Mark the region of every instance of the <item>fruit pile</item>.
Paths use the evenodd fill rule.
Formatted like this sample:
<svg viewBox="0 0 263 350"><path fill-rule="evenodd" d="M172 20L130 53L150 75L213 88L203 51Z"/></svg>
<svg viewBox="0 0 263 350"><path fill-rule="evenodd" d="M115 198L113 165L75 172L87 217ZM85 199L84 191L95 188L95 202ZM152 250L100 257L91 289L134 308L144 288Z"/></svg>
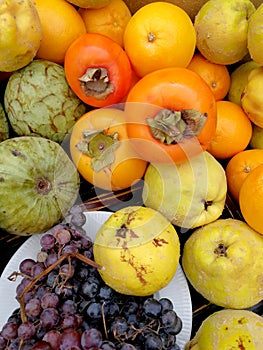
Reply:
<svg viewBox="0 0 263 350"><path fill-rule="evenodd" d="M161 247L167 241L178 259L178 242L164 239L156 240L164 226L160 224L164 218L174 228L173 236L180 239L181 259L185 274L192 287L211 303L231 311L249 308L262 301L262 262L263 223L261 216L263 208L263 97L263 1L238 0L179 1L82 0L4 1L0 13L0 46L1 97L0 106L0 228L11 234L22 235L38 234L60 224L65 214L79 201L79 180L97 193L115 194L141 183L142 206L157 214L150 218L144 213L142 222L148 221L156 234L149 238L142 229L138 234L134 227L135 217L130 215L106 242L105 254L109 248L111 265L134 260L124 254L139 240L147 236L148 240L138 244L145 249L151 245ZM255 349L262 349L262 340L244 326L237 331L237 336L229 334L229 348L236 341L244 349L245 334ZM199 333L187 349L223 349L226 344L218 335L218 346L204 343ZM233 202L240 214L239 218L223 218L227 197ZM130 275L130 284L135 286L139 294L144 292L136 284L138 277ZM157 267L164 270L170 251L161 251L164 264ZM123 277L114 277L116 293ZM172 276L178 261L173 260L169 271ZM240 323L229 317L229 329ZM115 260L116 248L123 253ZM56 154L50 152L51 147L56 147ZM189 235L186 244L184 233Z"/></svg>
<svg viewBox="0 0 263 350"><path fill-rule="evenodd" d="M32 349L36 350L47 349L91 349L112 350L116 349L133 350L140 348L140 344L144 344L144 349L180 349L176 342L176 335L182 330L182 321L173 309L173 305L170 299L164 298L157 300L154 296L149 294L144 297L120 294L105 283L98 272L102 266L94 262L93 250L94 246L92 241L82 227L85 223L86 216L82 212L82 208L78 206L73 206L64 222L57 225L43 235L40 241L41 248L35 260L31 258L26 258L19 264L19 271L15 272L10 276L10 280L20 277L21 279L16 290L16 296L20 304L20 308L14 311L2 328L0 338L0 349Z"/></svg>

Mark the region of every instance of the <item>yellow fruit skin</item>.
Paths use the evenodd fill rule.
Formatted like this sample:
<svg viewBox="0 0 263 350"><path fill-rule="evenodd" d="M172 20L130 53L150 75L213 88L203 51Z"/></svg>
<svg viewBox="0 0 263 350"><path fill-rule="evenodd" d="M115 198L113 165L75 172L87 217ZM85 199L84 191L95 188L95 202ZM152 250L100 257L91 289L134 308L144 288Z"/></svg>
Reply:
<svg viewBox="0 0 263 350"><path fill-rule="evenodd" d="M263 237L251 228L243 221L230 218L228 219L219 219L196 230L188 239L184 247L182 258L182 263L186 276L195 289L208 300L216 305L227 308L238 309L247 308L256 304L262 299L263 293L263 259L262 255L263 247Z"/></svg>
<svg viewBox="0 0 263 350"><path fill-rule="evenodd" d="M215 220L222 214L226 197L227 187L225 172L220 163L209 153L205 151L196 157L177 165L169 164L150 164L147 169L144 177L143 200L145 206L160 211L170 221L175 225L185 228L194 228L205 224Z"/></svg>
<svg viewBox="0 0 263 350"><path fill-rule="evenodd" d="M241 97L248 80L248 76L252 69L259 67L259 65L253 61L251 60L250 60L238 66L231 74L231 81L230 88L228 94L228 100L241 106Z"/></svg>
<svg viewBox="0 0 263 350"><path fill-rule="evenodd" d="M11 72L21 68L25 66L32 61L36 54L41 42L42 34L42 29L39 17L32 1L28 0L1 0L0 3L0 71Z"/></svg>
<svg viewBox="0 0 263 350"><path fill-rule="evenodd" d="M256 125L263 128L263 93L262 95L263 87L263 67L259 67L252 70L248 76L248 81L246 85L242 94L241 101L242 107L248 116L251 121Z"/></svg>
<svg viewBox="0 0 263 350"><path fill-rule="evenodd" d="M218 64L222 64L226 65L233 64L239 61L248 53L247 44L248 18L255 12L255 8L253 4L250 0L209 0L201 8L195 18L194 24L197 35L197 47L204 57L213 62Z"/></svg>
<svg viewBox="0 0 263 350"><path fill-rule="evenodd" d="M81 8L85 8L96 9L101 8L109 4L110 2L110 0L67 0L68 2Z"/></svg>
<svg viewBox="0 0 263 350"><path fill-rule="evenodd" d="M148 208L134 206L130 206L113 213L103 226L102 225L95 238L94 245L94 260L104 267L99 272L102 278L110 287L119 292L128 295L146 296L153 294L164 287L170 282L174 275L178 265L180 253L180 245L178 236L175 229L160 213Z"/></svg>
<svg viewBox="0 0 263 350"><path fill-rule="evenodd" d="M186 346L186 350L224 350L228 349L234 350L238 350L242 349L247 350L262 350L263 346L263 318L252 311L244 310L238 310L226 309L215 312L204 320L195 336Z"/></svg>
<svg viewBox="0 0 263 350"><path fill-rule="evenodd" d="M261 65L263 65L263 4L261 4L256 10L250 18L248 23L248 35L247 39L248 43L248 47L249 53L252 59L257 63Z"/></svg>

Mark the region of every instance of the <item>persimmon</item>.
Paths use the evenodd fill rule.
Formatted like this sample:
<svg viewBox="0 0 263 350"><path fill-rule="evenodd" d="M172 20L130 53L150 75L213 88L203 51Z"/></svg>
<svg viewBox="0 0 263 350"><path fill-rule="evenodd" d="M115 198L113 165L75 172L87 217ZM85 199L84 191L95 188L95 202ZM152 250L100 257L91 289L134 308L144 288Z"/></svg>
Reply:
<svg viewBox="0 0 263 350"><path fill-rule="evenodd" d="M220 159L227 159L232 157L239 152L245 150L248 145L252 135L252 124L246 113L244 111L240 106L232 102L225 100L216 101L217 115L217 123L215 137L211 141L207 149L215 158Z"/></svg>
<svg viewBox="0 0 263 350"><path fill-rule="evenodd" d="M225 168L228 188L230 194L237 203L238 203L240 189L245 179L250 173L254 169L259 165L263 164L263 149L247 149L240 152L235 155L230 159Z"/></svg>
<svg viewBox="0 0 263 350"><path fill-rule="evenodd" d="M103 107L119 103L128 92L130 88L132 80L132 68L128 57L126 53L120 45L110 38L104 35L96 33L86 33L75 40L70 46L66 52L64 66L66 78L71 88L80 99L87 104L94 107Z"/></svg>
<svg viewBox="0 0 263 350"><path fill-rule="evenodd" d="M263 234L263 222L262 218L263 206L263 163L251 171L244 181L240 189L239 197L239 201L240 209L244 219L248 225L261 234Z"/></svg>
<svg viewBox="0 0 263 350"><path fill-rule="evenodd" d="M124 111L116 107L102 108L92 110L84 114L74 125L70 138L70 151L72 159L83 178L90 183L99 188L111 191L115 191L127 188L139 181L143 176L147 166L147 162L142 159L140 159L132 147L126 131L126 123Z"/></svg>
<svg viewBox="0 0 263 350"><path fill-rule="evenodd" d="M200 153L207 148L209 143L215 134L216 124L216 102L213 94L211 90L201 77L196 73L186 68L178 67L161 69L148 74L140 79L130 90L127 97L125 107L128 135L139 155L144 159L150 162L162 162L167 163L172 161L176 163L182 162Z"/></svg>

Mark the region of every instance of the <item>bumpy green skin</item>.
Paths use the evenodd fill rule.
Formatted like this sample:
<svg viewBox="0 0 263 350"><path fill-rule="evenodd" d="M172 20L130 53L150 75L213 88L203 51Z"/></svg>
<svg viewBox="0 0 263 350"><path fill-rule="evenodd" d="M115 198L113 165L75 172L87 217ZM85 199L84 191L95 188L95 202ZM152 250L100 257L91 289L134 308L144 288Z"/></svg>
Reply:
<svg viewBox="0 0 263 350"><path fill-rule="evenodd" d="M2 105L0 102L0 143L9 137L9 129L7 119Z"/></svg>
<svg viewBox="0 0 263 350"><path fill-rule="evenodd" d="M8 118L13 129L19 136L34 135L45 137L57 142L61 143L74 125L77 119L86 112L86 106L73 92L70 88L66 80L63 67L55 63L44 60L35 60L27 66L13 73L8 81L4 97L4 103Z"/></svg>
<svg viewBox="0 0 263 350"><path fill-rule="evenodd" d="M0 143L0 213L0 227L11 234L24 235L29 235L42 232L50 228L61 220L77 199L79 187L79 175L74 165L64 150L58 143L41 137L25 136L11 138Z"/></svg>
<svg viewBox="0 0 263 350"><path fill-rule="evenodd" d="M188 350L224 350L228 349L235 350L263 350L263 318L251 311L245 310L240 310L224 309L216 312L209 316L201 325L198 331L192 340L188 342L185 349Z"/></svg>

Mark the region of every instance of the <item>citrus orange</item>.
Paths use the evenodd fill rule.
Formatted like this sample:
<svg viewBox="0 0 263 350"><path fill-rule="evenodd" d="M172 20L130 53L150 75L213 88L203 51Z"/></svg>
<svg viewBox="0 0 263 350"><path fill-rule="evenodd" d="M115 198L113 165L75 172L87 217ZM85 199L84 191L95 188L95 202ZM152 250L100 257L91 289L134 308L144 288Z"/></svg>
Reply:
<svg viewBox="0 0 263 350"><path fill-rule="evenodd" d="M196 33L192 22L188 14L181 8L176 5L166 2L158 1L145 5L133 14L124 31L124 47L131 61L133 67L137 75L141 77L149 73L158 69L177 66L182 67L187 67L191 60L194 54L196 42Z"/></svg>
<svg viewBox="0 0 263 350"><path fill-rule="evenodd" d="M238 203L240 189L245 179L252 170L263 163L263 149L248 149L238 153L231 158L227 164L225 169L226 175L227 180L228 190L233 199Z"/></svg>
<svg viewBox="0 0 263 350"><path fill-rule="evenodd" d="M215 136L212 140L207 149L215 158L220 159L226 159L232 157L239 152L245 150L249 143L250 139L252 135L252 124L247 115L240 106L232 102L225 100L216 101L217 113L217 122Z"/></svg>
<svg viewBox="0 0 263 350"><path fill-rule="evenodd" d="M105 35L109 37L123 47L123 36L125 28L131 17L131 13L128 7L123 0L111 0L108 5L98 9L90 9L80 8L79 12L85 24L88 33L97 33Z"/></svg>
<svg viewBox="0 0 263 350"><path fill-rule="evenodd" d="M251 171L244 181L241 187L239 195L239 203L240 209L244 219L248 225L261 234L263 234L263 222L262 218L263 206L263 163Z"/></svg>
<svg viewBox="0 0 263 350"><path fill-rule="evenodd" d="M43 33L43 38L36 56L38 58L49 60L56 63L62 64L64 61L65 52L72 42L80 36L86 33L86 27L80 15L75 7L71 4L64 0L35 0L36 9L37 9L42 27Z"/></svg>
<svg viewBox="0 0 263 350"><path fill-rule="evenodd" d="M187 68L194 71L202 77L211 89L214 95L216 100L222 100L227 94L230 88L231 81L230 74L228 70L226 65L218 64L212 62L207 59L202 55L200 53L196 53L193 57L190 63Z"/></svg>

